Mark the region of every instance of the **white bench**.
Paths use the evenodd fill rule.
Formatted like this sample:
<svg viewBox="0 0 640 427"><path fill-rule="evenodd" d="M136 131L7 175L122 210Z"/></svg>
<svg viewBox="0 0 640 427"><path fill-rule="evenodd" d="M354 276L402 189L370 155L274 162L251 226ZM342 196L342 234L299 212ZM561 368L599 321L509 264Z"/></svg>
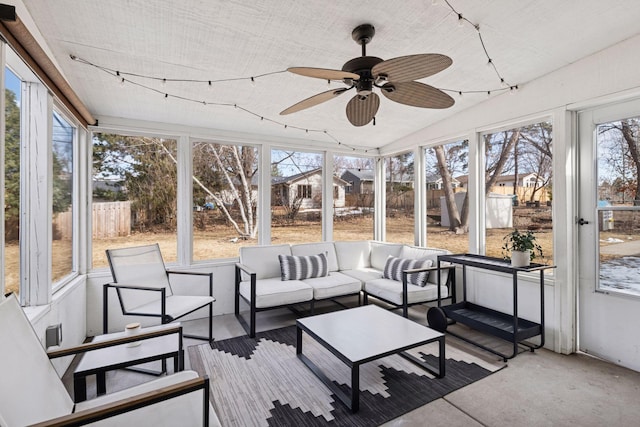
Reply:
<svg viewBox="0 0 640 427"><path fill-rule="evenodd" d="M451 297L451 282L446 271L442 272L440 290L437 285L437 256L451 253L445 249L412 247L407 245L372 241L345 241L341 242L328 242L244 247L240 248L240 262L236 264L235 291L235 314L249 336L255 337L256 312L284 307L291 307L302 303L309 304L312 314L315 301L334 300L339 297L362 295L364 304L368 304L369 297L374 297L403 310L403 316L408 317L408 306ZM280 257L301 257L296 259L286 258L298 262L323 253L326 260L326 274L322 273L317 277L308 277L284 281ZM397 271L395 277L385 273L385 268L391 257L400 260L419 260L422 267L410 270ZM247 322L239 310L241 299L249 305L249 321ZM419 272L424 273L417 284L416 277Z"/></svg>

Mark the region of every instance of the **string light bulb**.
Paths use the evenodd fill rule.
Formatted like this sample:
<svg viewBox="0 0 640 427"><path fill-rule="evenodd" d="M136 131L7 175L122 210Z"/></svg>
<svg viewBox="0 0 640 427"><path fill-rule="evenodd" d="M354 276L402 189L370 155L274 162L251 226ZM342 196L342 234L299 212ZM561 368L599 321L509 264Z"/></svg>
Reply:
<svg viewBox="0 0 640 427"><path fill-rule="evenodd" d="M252 87L256 87L254 86L256 85L254 77L252 76L250 79Z"/></svg>
<svg viewBox="0 0 640 427"><path fill-rule="evenodd" d="M210 80L209 79L207 89L210 91L214 90L213 89L212 81Z"/></svg>
<svg viewBox="0 0 640 427"><path fill-rule="evenodd" d="M458 27L460 27L460 28L464 25L464 21L463 16L461 13L458 13Z"/></svg>

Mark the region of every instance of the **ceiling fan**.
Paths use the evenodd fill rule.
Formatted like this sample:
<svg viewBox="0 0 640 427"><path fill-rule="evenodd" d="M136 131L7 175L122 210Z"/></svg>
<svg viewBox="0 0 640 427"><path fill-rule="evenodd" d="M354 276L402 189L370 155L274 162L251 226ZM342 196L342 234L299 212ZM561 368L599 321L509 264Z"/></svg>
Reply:
<svg viewBox="0 0 640 427"><path fill-rule="evenodd" d="M348 120L355 126L364 126L373 120L380 104L380 97L372 91L374 87L379 88L381 93L390 100L403 104L423 108L442 109L450 107L455 103L454 99L444 92L429 85L415 81L435 74L449 67L453 63L450 57L440 54L420 54L398 57L387 60L366 55L366 46L375 35L375 28L369 24L363 24L352 30L352 38L362 46L362 56L347 61L340 70L305 67L290 67L287 71L304 76L328 80L342 80L348 87L329 90L303 100L282 111L279 115L285 115L309 108L334 98L354 88L357 93L347 104L346 113Z"/></svg>

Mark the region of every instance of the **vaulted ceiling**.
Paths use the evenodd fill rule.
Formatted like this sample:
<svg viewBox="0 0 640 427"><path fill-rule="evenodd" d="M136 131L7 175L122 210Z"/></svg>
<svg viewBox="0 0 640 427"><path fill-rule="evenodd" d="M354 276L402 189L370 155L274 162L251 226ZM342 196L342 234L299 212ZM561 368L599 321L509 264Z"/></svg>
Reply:
<svg viewBox="0 0 640 427"><path fill-rule="evenodd" d="M508 96L510 85L525 90L528 82L640 33L640 3L636 0L436 0L354 0L350 1L324 0L60 0L54 1L22 0L65 77L94 116L125 118L287 138L308 138L334 145L337 141L353 147L379 148L483 101L489 96ZM361 47L351 39L352 29L363 23L371 23L377 31L366 53L384 59L421 53L441 53L454 60L448 69L419 81L447 91L455 100L455 106L440 111L397 104L382 96L375 126L353 127L344 112L353 91L308 109L282 117L280 111L312 95L328 90L326 81L283 72L289 67L299 66L340 69L345 62L361 55ZM342 82L333 82L329 88L343 87ZM488 65L488 56L496 68Z"/></svg>

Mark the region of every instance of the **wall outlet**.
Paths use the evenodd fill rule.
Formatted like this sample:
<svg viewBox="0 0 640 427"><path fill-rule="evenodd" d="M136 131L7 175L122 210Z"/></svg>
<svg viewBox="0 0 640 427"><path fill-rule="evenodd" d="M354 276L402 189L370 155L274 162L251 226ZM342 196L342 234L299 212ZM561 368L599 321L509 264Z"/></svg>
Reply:
<svg viewBox="0 0 640 427"><path fill-rule="evenodd" d="M62 324L58 324L47 327L46 331L45 344L46 348L54 346L59 346L62 340Z"/></svg>

